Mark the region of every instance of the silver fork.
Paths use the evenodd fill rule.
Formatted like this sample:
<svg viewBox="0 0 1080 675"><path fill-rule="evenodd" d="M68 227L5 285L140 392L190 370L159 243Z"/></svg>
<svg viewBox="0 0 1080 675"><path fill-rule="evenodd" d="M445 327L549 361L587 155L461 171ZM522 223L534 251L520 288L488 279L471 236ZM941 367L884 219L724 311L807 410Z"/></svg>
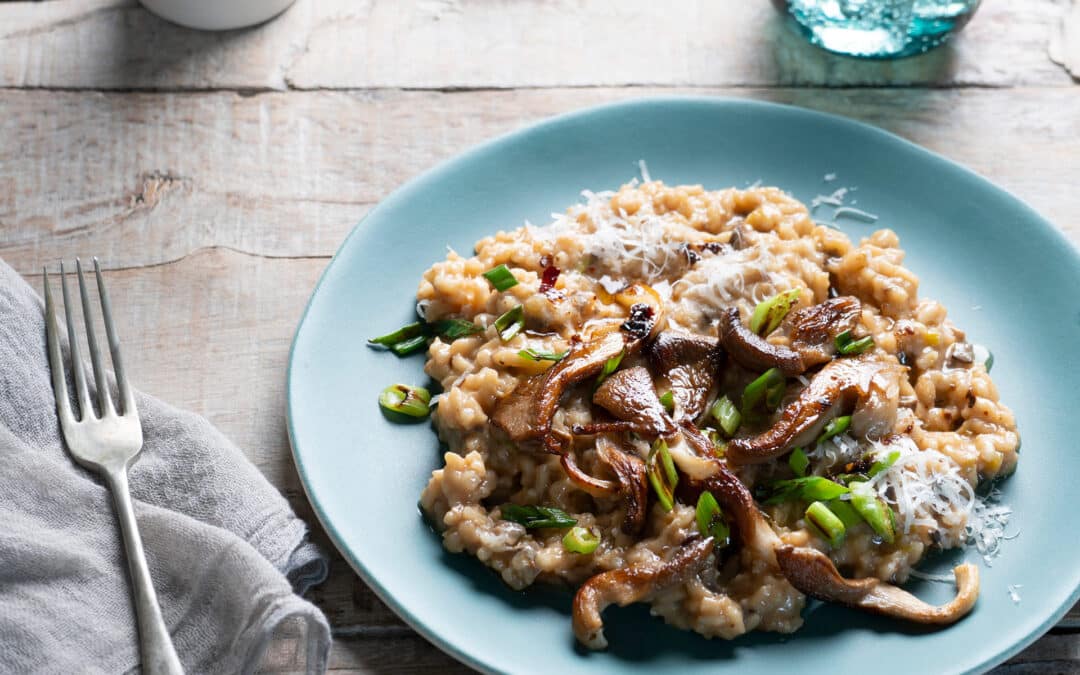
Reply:
<svg viewBox="0 0 1080 675"><path fill-rule="evenodd" d="M79 258L76 262L86 336L96 385L100 415L96 415L88 388L74 322L63 263L60 267L61 284L70 348L71 366L80 415L77 419L70 403L47 267L44 272L46 327L49 360L58 414L64 438L71 454L81 465L102 475L113 495L122 534L134 596L144 674L182 675L183 670L163 619L152 583L130 497L127 470L136 460L143 444L142 430L133 394L125 376L111 312L111 308L98 261L95 256L94 265L102 313L117 385L119 409L114 407L93 326L90 301Z"/></svg>

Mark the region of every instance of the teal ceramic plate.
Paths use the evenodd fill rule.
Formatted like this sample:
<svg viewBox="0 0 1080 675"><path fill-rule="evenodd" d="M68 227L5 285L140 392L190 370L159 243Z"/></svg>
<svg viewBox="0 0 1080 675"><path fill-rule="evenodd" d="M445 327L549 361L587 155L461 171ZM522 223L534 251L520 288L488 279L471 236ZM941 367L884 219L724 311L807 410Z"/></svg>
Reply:
<svg viewBox="0 0 1080 675"><path fill-rule="evenodd" d="M715 672L891 673L980 671L1002 661L1042 635L1078 599L1080 540L1073 531L1080 505L1074 483L1080 472L1080 453L1075 451L1076 380L1080 370L1080 256L1055 228L1014 197L948 160L867 125L791 107L722 99L673 98L644 100L596 108L553 119L478 147L418 177L385 199L348 237L318 285L296 334L289 366L288 405L290 435L300 476L322 524L356 571L406 621L439 647L480 670L515 672ZM654 179L717 188L759 181L783 187L805 202L840 185L857 186L858 207L880 215L877 225L896 229L925 297L940 299L972 340L989 345L996 355L993 375L1004 400L1016 412L1024 442L1018 473L1003 485L1003 502L1016 510L1009 531L1020 531L989 568L982 564L982 594L972 615L953 627L930 631L829 606L811 606L803 629L794 635L756 634L729 642L706 639L668 627L641 606L607 610L610 651L588 654L575 646L570 625L570 594L545 588L513 593L475 559L446 553L418 513L417 499L432 470L441 465L439 446L429 424L395 425L383 419L375 401L382 387L397 381L423 383L422 356L404 359L366 348L364 340L412 320L415 289L422 272L450 247L467 252L480 237L530 221L539 224L578 199L581 189L612 189L635 176L643 157ZM942 584L918 583L909 587L928 600L943 601L953 589ZM844 222L843 228L855 240L875 226ZM951 560L937 560L935 571L948 571ZM1019 587L1019 605L1010 598L1009 586Z"/></svg>

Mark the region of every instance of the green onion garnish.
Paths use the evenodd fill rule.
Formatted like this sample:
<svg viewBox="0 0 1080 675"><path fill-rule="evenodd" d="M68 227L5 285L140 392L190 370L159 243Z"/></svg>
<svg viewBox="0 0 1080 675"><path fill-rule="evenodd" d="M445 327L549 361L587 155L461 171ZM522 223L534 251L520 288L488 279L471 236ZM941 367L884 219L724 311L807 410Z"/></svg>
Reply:
<svg viewBox="0 0 1080 675"><path fill-rule="evenodd" d="M696 519L699 531L704 537L713 537L716 549L727 545L730 540L730 529L725 520L723 512L713 494L704 490L699 497L696 508Z"/></svg>
<svg viewBox="0 0 1080 675"><path fill-rule="evenodd" d="M815 500L805 511L806 520L817 533L830 544L831 548L837 548L842 545L846 531L844 523L823 503Z"/></svg>
<svg viewBox="0 0 1080 675"><path fill-rule="evenodd" d="M492 285L498 291L505 291L519 283L505 264L501 264L483 273L483 275Z"/></svg>
<svg viewBox="0 0 1080 675"><path fill-rule="evenodd" d="M530 505L521 505L508 503L501 505L500 510L502 519L518 523L529 529L544 528L563 528L575 525L577 521L559 508Z"/></svg>
<svg viewBox="0 0 1080 675"><path fill-rule="evenodd" d="M778 328L790 310L795 301L800 297L801 288L794 288L783 292L759 303L755 308L749 323L750 330L762 336L766 336Z"/></svg>
<svg viewBox="0 0 1080 675"><path fill-rule="evenodd" d="M857 340L853 339L851 330L845 330L836 336L834 340L834 344L839 354L844 355L859 355L874 347L873 337L869 335Z"/></svg>
<svg viewBox="0 0 1080 675"><path fill-rule="evenodd" d="M494 325L500 336L503 341L508 341L524 328L524 311L522 305L517 305L500 316L495 320Z"/></svg>
<svg viewBox="0 0 1080 675"><path fill-rule="evenodd" d="M710 409L710 414L717 422L725 434L729 437L733 436L737 430L741 422L741 415L730 399L725 395L720 398L714 403Z"/></svg>
<svg viewBox="0 0 1080 675"><path fill-rule="evenodd" d="M433 322L430 326L434 334L448 339L453 340L482 332L483 328L469 321L461 319L445 319Z"/></svg>
<svg viewBox="0 0 1080 675"><path fill-rule="evenodd" d="M790 454L788 462L790 467L797 477L805 477L809 466L809 460L802 448L797 448Z"/></svg>
<svg viewBox="0 0 1080 675"><path fill-rule="evenodd" d="M416 337L425 335L425 324L419 322L415 322L404 326L389 334L367 340L369 343L389 347Z"/></svg>
<svg viewBox="0 0 1080 675"><path fill-rule="evenodd" d="M772 398L779 402L776 398L775 391L781 389L780 395L782 396L782 388L786 385L784 377L778 368L771 368L745 387L742 398L742 416L744 417L762 402Z"/></svg>
<svg viewBox="0 0 1080 675"><path fill-rule="evenodd" d="M571 552L581 554L588 554L593 552L598 546L601 538L588 529L580 526L575 526L567 532L562 541L565 548Z"/></svg>
<svg viewBox="0 0 1080 675"><path fill-rule="evenodd" d="M776 481L770 486L774 494L764 503L768 505L798 499L809 502L816 501L829 501L849 492L850 488L820 476L807 476L792 479Z"/></svg>
<svg viewBox="0 0 1080 675"><path fill-rule="evenodd" d="M379 402L380 406L389 411L417 418L423 418L429 416L431 396L428 390L422 387L416 387L400 384L395 384L386 388L380 393Z"/></svg>
<svg viewBox="0 0 1080 675"><path fill-rule="evenodd" d="M894 542L894 535L893 516L890 508L881 501L869 483L861 482L851 484L851 505L858 513L884 541L890 544Z"/></svg>
<svg viewBox="0 0 1080 675"><path fill-rule="evenodd" d="M610 358L605 362L601 372L598 376L594 386L594 390L609 376L616 371L625 355L625 348L618 354Z"/></svg>
<svg viewBox="0 0 1080 675"><path fill-rule="evenodd" d="M483 328L471 322L461 319L445 319L431 323L413 322L389 334L367 340L369 344L384 346L399 356L405 356L419 350L425 345L428 338L435 335L451 340L482 332Z"/></svg>
<svg viewBox="0 0 1080 675"><path fill-rule="evenodd" d="M822 434L818 438L816 442L818 444L822 443L836 436L845 432L850 426L852 417L850 415L846 416L840 416L833 419L828 422L825 427Z"/></svg>
<svg viewBox="0 0 1080 675"><path fill-rule="evenodd" d="M889 453L885 459L875 461L872 465L868 472L868 477L872 478L878 474L890 468L899 458L901 454L899 450L894 450Z"/></svg>
<svg viewBox="0 0 1080 675"><path fill-rule="evenodd" d="M829 509L842 521L846 528L850 528L861 522L862 518L848 502L841 499L835 499L828 502Z"/></svg>
<svg viewBox="0 0 1080 675"><path fill-rule="evenodd" d="M664 406L666 410L670 413L674 411L675 402L673 392L669 390L659 397L659 402Z"/></svg>
<svg viewBox="0 0 1080 675"><path fill-rule="evenodd" d="M676 471L666 443L663 439L659 439L653 445L647 460L647 475L661 505L667 511L671 511L674 505L674 490L678 482L678 475Z"/></svg>
<svg viewBox="0 0 1080 675"><path fill-rule="evenodd" d="M568 352L539 352L529 348L519 350L518 355L521 357L534 362L545 361L551 361L556 362L560 361L567 356Z"/></svg>
<svg viewBox="0 0 1080 675"><path fill-rule="evenodd" d="M389 346L389 350L399 356L405 356L424 348L427 343L427 337L424 335L419 335Z"/></svg>

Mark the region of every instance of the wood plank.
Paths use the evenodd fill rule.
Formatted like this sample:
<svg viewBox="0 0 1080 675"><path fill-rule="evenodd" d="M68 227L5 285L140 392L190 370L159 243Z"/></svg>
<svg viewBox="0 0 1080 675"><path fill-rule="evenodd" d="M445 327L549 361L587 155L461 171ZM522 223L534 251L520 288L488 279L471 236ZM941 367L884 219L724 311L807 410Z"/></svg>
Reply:
<svg viewBox="0 0 1080 675"><path fill-rule="evenodd" d="M61 256L98 254L113 268L164 263L206 247L227 247L254 254L282 257L329 256L373 204L418 172L478 142L547 116L599 103L672 91L655 89L562 89L470 92L314 92L241 96L230 93L140 94L0 91L0 137L13 152L0 166L0 256L26 274ZM969 166L1026 200L1080 244L1080 99L1072 89L911 90L733 89L677 90L682 93L752 97L848 115L879 125Z"/></svg>
<svg viewBox="0 0 1080 675"><path fill-rule="evenodd" d="M482 0L431 0L406 4L392 0L302 0L276 20L250 30L206 34L173 26L147 13L132 0L54 0L46 3L0 3L0 86L83 89L173 89L482 88L647 85L677 86L874 85L992 86L1033 85L1070 86L1069 74L1047 57L1047 40L1066 9L1065 0L988 1L953 45L902 61L859 61L828 54L811 46L791 30L768 2L716 2L712 0L673 0L660 6L650 0L591 2L547 0L526 3Z"/></svg>

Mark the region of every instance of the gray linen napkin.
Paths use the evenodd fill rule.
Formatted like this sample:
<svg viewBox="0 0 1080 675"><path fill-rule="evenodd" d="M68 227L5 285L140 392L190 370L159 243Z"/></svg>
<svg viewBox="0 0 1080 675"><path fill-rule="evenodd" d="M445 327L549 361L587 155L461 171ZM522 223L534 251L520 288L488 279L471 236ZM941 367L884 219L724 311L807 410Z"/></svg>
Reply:
<svg viewBox="0 0 1080 675"><path fill-rule="evenodd" d="M199 416L177 410L151 397L136 394L145 437L143 452L130 473L130 486L151 572L166 622L188 673L246 673L256 669L271 636L279 626L302 630L299 646L306 652L308 672L323 672L329 647L329 626L319 610L295 594L326 578L327 560L306 538L306 526L239 449ZM96 476L76 465L64 449L57 420L46 357L42 303L35 292L9 267L0 260L0 673L119 673L136 670L140 659L126 568L110 494Z"/></svg>

